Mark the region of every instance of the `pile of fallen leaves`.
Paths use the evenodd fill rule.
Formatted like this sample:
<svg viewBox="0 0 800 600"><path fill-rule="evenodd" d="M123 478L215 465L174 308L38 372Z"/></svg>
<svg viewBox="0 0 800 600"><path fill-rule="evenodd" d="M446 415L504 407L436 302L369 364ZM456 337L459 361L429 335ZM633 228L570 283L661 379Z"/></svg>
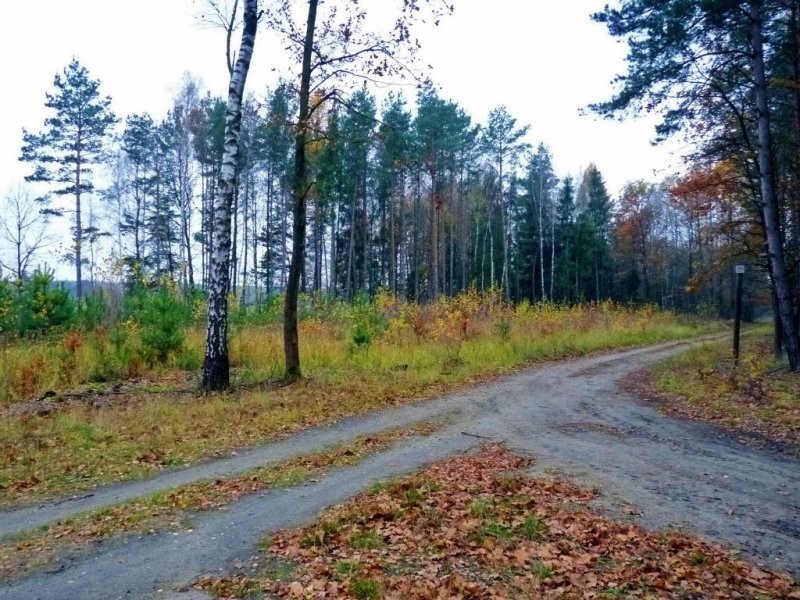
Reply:
<svg viewBox="0 0 800 600"><path fill-rule="evenodd" d="M299 530L283 532L270 540L269 561L291 566L264 578L203 579L197 586L224 598L248 597L257 592L297 598L416 599L455 598L657 598L728 599L800 598L800 589L788 576L750 566L723 549L690 536L672 532L650 533L635 525L613 522L589 511L587 504L596 494L564 481L530 478L517 472L531 463L499 446L491 444L478 454L447 460L395 483L379 486L328 512L319 522Z"/></svg>

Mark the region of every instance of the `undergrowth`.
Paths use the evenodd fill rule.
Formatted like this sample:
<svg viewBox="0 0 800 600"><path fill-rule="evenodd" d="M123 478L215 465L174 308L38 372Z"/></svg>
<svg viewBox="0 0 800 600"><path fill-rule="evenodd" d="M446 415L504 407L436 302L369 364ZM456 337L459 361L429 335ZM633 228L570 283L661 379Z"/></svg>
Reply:
<svg viewBox="0 0 800 600"><path fill-rule="evenodd" d="M714 421L732 428L759 434L776 441L787 441L800 448L800 375L790 372L784 360L775 358L771 340L763 328L754 331L743 339L739 366L734 365L729 341L700 344L651 368L658 389L666 394L667 408L691 417Z"/></svg>

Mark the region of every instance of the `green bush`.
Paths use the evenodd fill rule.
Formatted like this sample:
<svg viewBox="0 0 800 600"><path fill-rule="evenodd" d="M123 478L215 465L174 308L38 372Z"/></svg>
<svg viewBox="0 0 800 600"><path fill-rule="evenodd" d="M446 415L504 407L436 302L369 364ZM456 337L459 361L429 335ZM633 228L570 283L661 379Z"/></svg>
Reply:
<svg viewBox="0 0 800 600"><path fill-rule="evenodd" d="M37 269L31 278L24 284L19 311L19 328L20 334L25 335L32 333L44 333L56 328L66 326L73 320L75 313L75 305L69 292L63 286L53 287L54 280L53 271L48 269L44 270Z"/></svg>
<svg viewBox="0 0 800 600"><path fill-rule="evenodd" d="M4 336L14 331L16 319L16 314L14 302L14 293L12 285L6 279L0 279L0 336Z"/></svg>
<svg viewBox="0 0 800 600"><path fill-rule="evenodd" d="M182 350L185 337L184 329L190 317L187 308L173 293L167 285L162 285L156 293L147 294L144 298L141 312L138 319L141 330L141 339L145 354L145 359L152 364L156 362L165 363L171 354Z"/></svg>
<svg viewBox="0 0 800 600"><path fill-rule="evenodd" d="M76 318L78 327L84 331L91 331L107 321L109 312L109 308L105 293L101 290L96 290L91 293L80 302L77 309Z"/></svg>
<svg viewBox="0 0 800 600"><path fill-rule="evenodd" d="M359 292L354 299L350 312L350 318L353 323L350 333L351 335L351 342L354 347L359 347L369 345L375 338L385 331L388 326L388 320L381 310L364 294Z"/></svg>
<svg viewBox="0 0 800 600"><path fill-rule="evenodd" d="M144 282L137 281L127 285L124 297L122 310L123 318L132 318L138 322L143 312L148 301L148 298L152 293Z"/></svg>
<svg viewBox="0 0 800 600"><path fill-rule="evenodd" d="M199 371L203 364L203 354L198 350L190 348L184 348L176 355L176 366L185 371L191 371L189 372Z"/></svg>

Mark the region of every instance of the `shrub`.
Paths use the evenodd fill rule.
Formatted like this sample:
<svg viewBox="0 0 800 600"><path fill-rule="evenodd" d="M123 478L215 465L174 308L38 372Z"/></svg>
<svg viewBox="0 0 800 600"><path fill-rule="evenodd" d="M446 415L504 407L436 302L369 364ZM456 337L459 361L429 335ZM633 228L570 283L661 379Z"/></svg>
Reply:
<svg viewBox="0 0 800 600"><path fill-rule="evenodd" d="M498 335L503 341L508 339L512 329L512 324L510 320L502 318L496 322L495 327Z"/></svg>
<svg viewBox="0 0 800 600"><path fill-rule="evenodd" d="M96 290L91 293L82 300L78 306L76 316L77 326L84 331L92 331L107 321L109 308L105 293L101 290Z"/></svg>
<svg viewBox="0 0 800 600"><path fill-rule="evenodd" d="M145 298L139 318L139 322L141 329L141 340L144 348L146 360L151 363L158 362L164 364L171 354L182 349L185 337L184 328L188 320L187 309L183 304L173 293L167 285L162 285L156 293L148 294Z"/></svg>
<svg viewBox="0 0 800 600"><path fill-rule="evenodd" d="M202 367L204 358L202 352L196 349L190 348L183 348L176 358L176 366L185 371L198 371Z"/></svg>
<svg viewBox="0 0 800 600"><path fill-rule="evenodd" d="M54 280L53 271L48 269L44 271L37 269L24 287L21 300L19 325L21 335L37 332L46 332L54 328L65 326L71 322L74 317L75 305L69 293L63 286L53 287Z"/></svg>
<svg viewBox="0 0 800 600"><path fill-rule="evenodd" d="M12 286L6 279L0 279L0 336L4 336L10 333L14 330L16 317L14 308L14 295Z"/></svg>
<svg viewBox="0 0 800 600"><path fill-rule="evenodd" d="M371 303L365 294L359 292L354 299L350 313L350 317L353 323L350 333L352 343L354 347L369 345L373 339L385 331L388 326L388 321L386 317L376 304Z"/></svg>

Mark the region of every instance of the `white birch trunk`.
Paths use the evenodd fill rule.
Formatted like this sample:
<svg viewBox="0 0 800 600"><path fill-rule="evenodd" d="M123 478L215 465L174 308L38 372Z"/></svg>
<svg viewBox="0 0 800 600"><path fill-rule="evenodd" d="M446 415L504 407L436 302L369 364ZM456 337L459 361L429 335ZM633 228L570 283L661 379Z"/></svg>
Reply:
<svg viewBox="0 0 800 600"><path fill-rule="evenodd" d="M209 287L207 331L202 387L209 391L228 389L230 381L227 331L228 313L227 297L229 290L231 239L231 209L235 189L236 171L242 115L242 99L255 41L258 17L258 0L244 0L244 24L239 52L230 80L226 115L224 149L219 181L214 201L214 216L212 242L209 270Z"/></svg>

